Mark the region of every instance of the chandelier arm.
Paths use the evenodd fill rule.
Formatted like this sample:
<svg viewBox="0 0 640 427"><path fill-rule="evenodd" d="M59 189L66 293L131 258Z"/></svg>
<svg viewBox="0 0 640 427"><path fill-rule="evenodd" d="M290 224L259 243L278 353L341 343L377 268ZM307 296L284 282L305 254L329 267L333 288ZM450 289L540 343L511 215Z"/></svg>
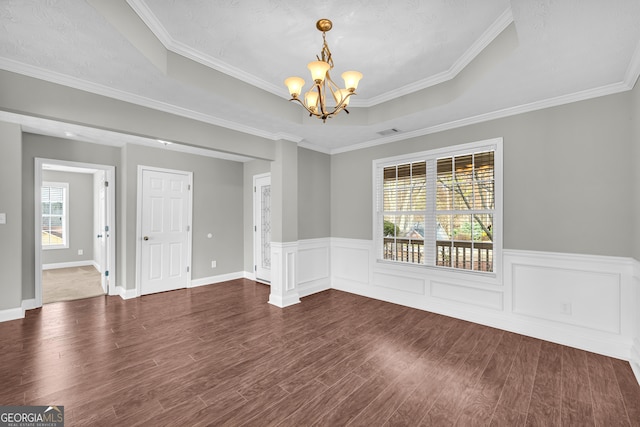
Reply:
<svg viewBox="0 0 640 427"><path fill-rule="evenodd" d="M346 107L345 101L351 96L355 94L355 92L349 92L345 97L335 108L332 112L327 115L330 116L337 114L339 111L343 110L348 114L349 114L348 110L344 107Z"/></svg>
<svg viewBox="0 0 640 427"><path fill-rule="evenodd" d="M329 71L327 71L325 80L333 96L335 102L338 103L339 101L338 96L337 98L336 93L339 93L340 89L338 85L334 83L330 76Z"/></svg>
<svg viewBox="0 0 640 427"><path fill-rule="evenodd" d="M319 107L321 114L318 114L322 117L325 117L326 115L325 100L326 96L325 89L325 85L323 84L316 83L316 86L318 91L319 97L318 101Z"/></svg>

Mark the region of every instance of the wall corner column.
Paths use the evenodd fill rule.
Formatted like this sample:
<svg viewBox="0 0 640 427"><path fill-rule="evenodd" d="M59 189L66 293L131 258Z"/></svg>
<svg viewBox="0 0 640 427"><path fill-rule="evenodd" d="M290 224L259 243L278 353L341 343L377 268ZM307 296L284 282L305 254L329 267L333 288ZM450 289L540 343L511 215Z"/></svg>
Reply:
<svg viewBox="0 0 640 427"><path fill-rule="evenodd" d="M0 169L0 218L0 269L3 277L0 281L0 321L14 320L24 317L24 310L22 306L22 269L23 265L22 250L22 235L23 223L22 200L22 133L20 125L0 122L0 156L3 160L3 165Z"/></svg>
<svg viewBox="0 0 640 427"><path fill-rule="evenodd" d="M283 308L300 302L297 286L298 215L298 148L295 142L280 140L275 142L275 159L271 165L271 290L268 303Z"/></svg>

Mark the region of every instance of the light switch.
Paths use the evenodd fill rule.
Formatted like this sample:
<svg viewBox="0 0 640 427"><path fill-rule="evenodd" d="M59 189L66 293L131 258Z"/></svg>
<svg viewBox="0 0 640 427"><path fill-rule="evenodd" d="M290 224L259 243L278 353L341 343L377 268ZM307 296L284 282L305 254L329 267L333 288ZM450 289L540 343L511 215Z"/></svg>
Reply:
<svg viewBox="0 0 640 427"><path fill-rule="evenodd" d="M6 224L6 213L0 213L0 224Z"/></svg>

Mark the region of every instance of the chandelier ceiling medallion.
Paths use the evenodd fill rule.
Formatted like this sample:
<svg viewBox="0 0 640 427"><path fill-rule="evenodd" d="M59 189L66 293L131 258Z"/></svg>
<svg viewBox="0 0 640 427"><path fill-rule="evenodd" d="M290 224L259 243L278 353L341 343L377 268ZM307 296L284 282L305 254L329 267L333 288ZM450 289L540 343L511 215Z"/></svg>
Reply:
<svg viewBox="0 0 640 427"><path fill-rule="evenodd" d="M341 88L329 77L334 65L331 53L326 42L326 32L332 29L332 22L328 19L319 19L316 24L316 28L322 32L323 44L320 56L316 56L317 60L309 63L307 67L311 73L313 84L312 88L304 94L304 102L299 97L305 82L301 77L288 77L284 83L288 87L291 97L290 101L297 101L313 116L320 118L325 122L327 118L333 117L343 110L348 113L347 107L351 96L354 95L359 81L363 75L357 71L346 71L341 75L345 83L345 88ZM333 106L327 105L327 93L333 98Z"/></svg>

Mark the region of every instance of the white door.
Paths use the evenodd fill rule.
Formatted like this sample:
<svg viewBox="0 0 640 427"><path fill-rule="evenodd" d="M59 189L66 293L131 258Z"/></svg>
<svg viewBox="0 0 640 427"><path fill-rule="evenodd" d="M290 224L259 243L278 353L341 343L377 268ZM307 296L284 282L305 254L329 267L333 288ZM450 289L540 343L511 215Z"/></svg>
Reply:
<svg viewBox="0 0 640 427"><path fill-rule="evenodd" d="M258 175L254 177L254 267L257 281L269 283L271 278L271 197L270 174Z"/></svg>
<svg viewBox="0 0 640 427"><path fill-rule="evenodd" d="M140 234L140 291L141 295L183 288L187 287L189 278L190 244L190 215L191 201L190 192L191 174L186 172L163 171L140 167L141 175L141 185Z"/></svg>
<svg viewBox="0 0 640 427"><path fill-rule="evenodd" d="M97 235L98 243L97 247L98 251L95 258L99 260L100 271L101 275L101 282L103 289L106 294L108 293L109 273L109 268L107 260L109 231L106 219L108 210L107 205L106 188L104 176L105 175L104 171L101 171L100 188L98 194L98 233Z"/></svg>

